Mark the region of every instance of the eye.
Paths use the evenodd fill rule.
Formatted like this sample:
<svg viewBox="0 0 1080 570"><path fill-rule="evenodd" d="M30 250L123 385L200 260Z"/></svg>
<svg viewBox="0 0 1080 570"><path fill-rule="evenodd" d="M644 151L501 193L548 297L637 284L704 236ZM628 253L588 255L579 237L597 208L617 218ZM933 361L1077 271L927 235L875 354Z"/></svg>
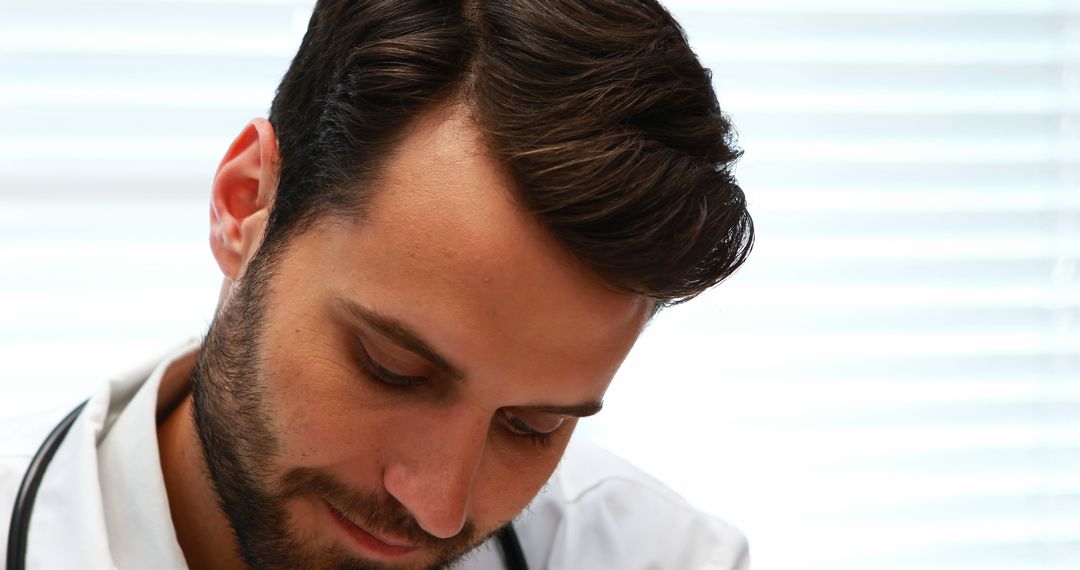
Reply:
<svg viewBox="0 0 1080 570"><path fill-rule="evenodd" d="M363 372L379 383L396 388L413 388L425 384L429 379L425 376L406 375L391 370L373 359L362 342L358 343L357 360Z"/></svg>
<svg viewBox="0 0 1080 570"><path fill-rule="evenodd" d="M505 408L500 411L501 413L503 424L507 431L517 436L526 437L530 439L534 445L542 446L546 446L550 445L553 434L565 423L565 418L553 416L546 420L544 427L538 427L531 425Z"/></svg>

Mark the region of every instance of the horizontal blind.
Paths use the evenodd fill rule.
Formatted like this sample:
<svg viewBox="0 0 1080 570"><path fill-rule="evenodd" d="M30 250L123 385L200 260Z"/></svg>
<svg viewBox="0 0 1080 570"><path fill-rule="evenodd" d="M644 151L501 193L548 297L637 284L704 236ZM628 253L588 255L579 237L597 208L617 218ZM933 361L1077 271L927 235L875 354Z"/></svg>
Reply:
<svg viewBox="0 0 1080 570"><path fill-rule="evenodd" d="M602 416L583 424L583 431L653 472L703 508L734 522L749 534L755 568L1055 569L1080 567L1080 291L1076 265L1080 246L1080 9L1074 0L729 1L669 1L713 76L721 103L738 128L746 154L738 170L760 233L757 247L745 268L721 287L656 319L615 380ZM0 359L0 415L77 399L104 378L206 329L220 280L204 242L211 173L229 141L250 117L263 115L303 31L312 3L287 1L14 1L0 2Z"/></svg>
<svg viewBox="0 0 1080 570"><path fill-rule="evenodd" d="M608 401L618 420L601 427L620 452L636 458L696 501L737 522L749 534L756 568L888 569L1059 569L1080 567L1080 286L1075 265L1080 248L1080 151L1077 2L1004 1L850 2L806 0L785 2L672 2L699 53L712 70L722 106L732 115L746 152L737 172L750 200L760 238L748 264L726 284L658 321L626 366ZM678 415L647 412L662 403Z"/></svg>
<svg viewBox="0 0 1080 570"><path fill-rule="evenodd" d="M221 278L206 246L209 187L215 167L228 144L250 118L266 115L275 88L302 36L313 2L208 2L114 1L0 2L0 358L11 364L4 373L0 414L77 400L105 378L203 333L213 313Z"/></svg>

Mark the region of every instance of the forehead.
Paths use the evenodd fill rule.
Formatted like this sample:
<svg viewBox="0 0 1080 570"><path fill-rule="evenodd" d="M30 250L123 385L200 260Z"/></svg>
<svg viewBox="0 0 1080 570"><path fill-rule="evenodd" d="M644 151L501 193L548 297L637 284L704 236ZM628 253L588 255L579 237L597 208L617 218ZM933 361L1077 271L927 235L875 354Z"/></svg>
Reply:
<svg viewBox="0 0 1080 570"><path fill-rule="evenodd" d="M641 330L650 305L646 300L612 291L577 264L514 199L514 186L497 161L490 157L467 113L452 107L428 113L417 122L388 159L378 179L364 220L325 233L321 241L330 280L347 296L413 325L435 338L434 342L466 357L480 358L505 372L529 360L524 353L542 354L596 374L612 374Z"/></svg>

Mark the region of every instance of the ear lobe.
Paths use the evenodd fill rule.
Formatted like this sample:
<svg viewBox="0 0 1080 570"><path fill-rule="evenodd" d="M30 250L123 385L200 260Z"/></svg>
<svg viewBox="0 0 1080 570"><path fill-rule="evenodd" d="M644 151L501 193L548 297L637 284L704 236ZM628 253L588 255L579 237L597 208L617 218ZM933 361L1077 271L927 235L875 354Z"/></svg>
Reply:
<svg viewBox="0 0 1080 570"><path fill-rule="evenodd" d="M212 187L210 219L210 243L213 254L226 279L235 280L259 246L278 182L276 168L279 158L275 132L268 120L260 118L250 122L231 144L217 169Z"/></svg>

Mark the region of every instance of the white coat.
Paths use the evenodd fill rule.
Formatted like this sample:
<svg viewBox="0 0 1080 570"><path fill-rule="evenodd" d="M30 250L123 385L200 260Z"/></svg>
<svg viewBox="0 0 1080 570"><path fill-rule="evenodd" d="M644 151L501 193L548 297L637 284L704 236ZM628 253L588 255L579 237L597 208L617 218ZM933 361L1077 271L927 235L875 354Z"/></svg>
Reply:
<svg viewBox="0 0 1080 570"><path fill-rule="evenodd" d="M47 470L36 499L28 537L27 569L187 569L172 526L158 452L156 430L158 405L185 390L182 382L161 383L171 363L194 358L191 344L170 357L107 384L92 397L66 437ZM647 570L746 570L749 566L747 544L742 534L732 526L698 511L669 489L619 458L587 442L574 441L545 489L515 523L530 569ZM8 529L15 495L29 461L47 434L68 410L0 423L0 543L6 552ZM461 570L492 570L505 568L496 545L484 545L457 567Z"/></svg>

